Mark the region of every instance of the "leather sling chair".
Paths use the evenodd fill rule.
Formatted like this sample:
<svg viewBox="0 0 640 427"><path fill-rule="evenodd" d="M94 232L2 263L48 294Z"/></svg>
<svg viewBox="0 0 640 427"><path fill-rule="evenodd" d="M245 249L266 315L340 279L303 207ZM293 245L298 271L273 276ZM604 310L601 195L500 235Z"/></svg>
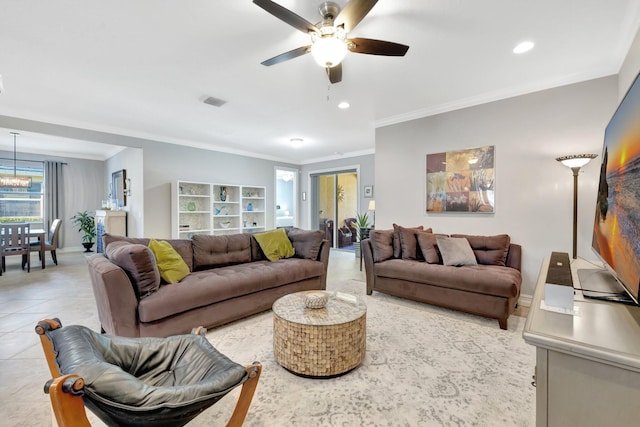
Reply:
<svg viewBox="0 0 640 427"><path fill-rule="evenodd" d="M110 426L183 426L238 386L242 387L236 406L227 426L242 426L261 373L262 364L255 362L247 368L235 363L219 352L205 339L205 328L193 329L194 334L179 335L163 338L130 338L102 335L80 325L62 326L58 319L47 319L39 322L36 326L51 374L53 378L45 386L45 392L49 393L58 426L63 427L90 426L85 410L85 405L105 423Z"/></svg>

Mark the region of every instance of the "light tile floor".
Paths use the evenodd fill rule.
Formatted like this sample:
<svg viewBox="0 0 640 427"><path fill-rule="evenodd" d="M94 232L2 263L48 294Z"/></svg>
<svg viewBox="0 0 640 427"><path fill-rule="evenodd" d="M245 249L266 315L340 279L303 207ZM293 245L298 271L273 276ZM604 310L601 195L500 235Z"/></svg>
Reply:
<svg viewBox="0 0 640 427"><path fill-rule="evenodd" d="M21 269L19 257L6 257L7 269L0 278L0 403L0 426L38 426L51 425L51 414L48 396L43 393L44 384L50 377L38 336L34 330L36 323L43 318L59 317L63 324L81 324L98 331L100 326L84 254L79 252L58 252L59 266L53 263L48 252L46 268L42 271L36 254L32 254L32 267L29 273ZM364 280L364 272L359 272L359 263L353 252L332 250L329 263L328 280L336 277Z"/></svg>
<svg viewBox="0 0 640 427"><path fill-rule="evenodd" d="M21 271L18 257L7 257L7 270L0 278L0 403L0 426L38 426L51 425L51 413L48 397L43 392L43 386L50 377L38 337L34 330L36 323L43 318L57 317L65 324L81 324L96 330L100 327L84 254L79 252L58 253L59 266L54 265L48 253L46 267L43 271L37 261L37 254L32 254L32 272ZM359 260L351 251L331 250L328 274L329 284L332 279L348 279L365 280L365 272L359 270ZM518 310L517 315L526 316L526 308Z"/></svg>

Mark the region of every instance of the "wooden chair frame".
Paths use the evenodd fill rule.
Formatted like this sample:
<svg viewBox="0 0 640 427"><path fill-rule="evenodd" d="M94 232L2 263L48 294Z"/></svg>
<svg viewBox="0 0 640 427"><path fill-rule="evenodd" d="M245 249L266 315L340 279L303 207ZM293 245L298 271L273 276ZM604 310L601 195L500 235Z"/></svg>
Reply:
<svg viewBox="0 0 640 427"><path fill-rule="evenodd" d="M91 425L86 415L83 397L84 381L76 374L61 375L56 360L56 355L51 341L46 334L47 328L53 330L63 327L58 319L44 319L38 323L35 329L39 336L48 366L52 377L45 385L45 393L49 394L53 410L59 427L90 427ZM262 370L262 365L257 361L245 368L249 378L244 382L233 413L227 424L227 427L242 427L256 389ZM207 329L199 327L194 329L192 333L204 335Z"/></svg>

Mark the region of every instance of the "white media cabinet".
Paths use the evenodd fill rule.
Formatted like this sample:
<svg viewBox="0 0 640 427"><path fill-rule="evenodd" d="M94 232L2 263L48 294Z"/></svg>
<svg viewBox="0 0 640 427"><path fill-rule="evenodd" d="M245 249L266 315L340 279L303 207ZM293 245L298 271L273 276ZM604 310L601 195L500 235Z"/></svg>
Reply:
<svg viewBox="0 0 640 427"><path fill-rule="evenodd" d="M524 340L529 344L536 346L536 423L537 427L576 426L635 426L640 424L640 412L637 405L640 400L640 307L585 299L577 289L574 304L577 310L574 316L541 309L541 301L544 297L544 286L550 259L546 258L542 265L533 299L523 333ZM578 268L596 268L585 260L577 259L571 265L574 287L579 288L579 281L576 272Z"/></svg>

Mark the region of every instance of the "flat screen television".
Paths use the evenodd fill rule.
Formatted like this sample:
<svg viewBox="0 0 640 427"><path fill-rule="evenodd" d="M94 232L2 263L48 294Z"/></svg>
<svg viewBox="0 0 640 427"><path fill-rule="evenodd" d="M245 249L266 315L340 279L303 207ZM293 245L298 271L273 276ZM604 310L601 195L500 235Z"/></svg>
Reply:
<svg viewBox="0 0 640 427"><path fill-rule="evenodd" d="M605 264L606 270L594 270L582 269L578 271L579 281L585 297L602 299L637 305L639 300L640 272L640 73L629 89L612 117L605 130L596 207L592 241L592 249Z"/></svg>

